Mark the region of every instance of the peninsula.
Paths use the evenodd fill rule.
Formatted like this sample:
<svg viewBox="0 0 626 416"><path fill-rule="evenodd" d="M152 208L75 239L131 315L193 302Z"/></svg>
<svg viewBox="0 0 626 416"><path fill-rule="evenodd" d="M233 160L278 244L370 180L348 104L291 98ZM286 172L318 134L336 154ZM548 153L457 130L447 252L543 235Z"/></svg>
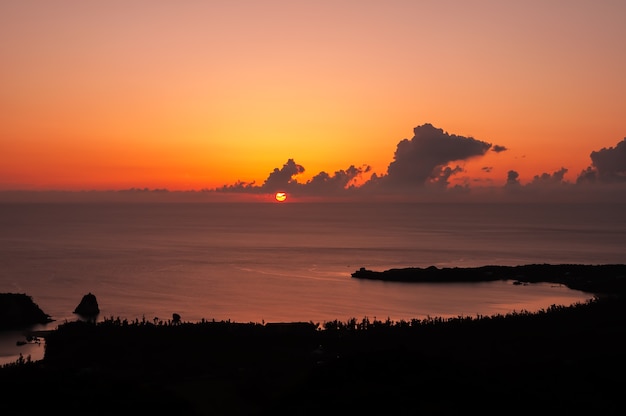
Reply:
<svg viewBox="0 0 626 416"><path fill-rule="evenodd" d="M537 283L541 282L565 285L571 289L597 294L626 294L626 264L606 264L598 265L576 264L529 264L514 266L502 266L490 265L478 267L464 267L438 268L434 266L423 268L414 267L397 269L390 269L383 271L373 271L362 267L350 275L354 278L401 282L421 283L472 282L480 282L500 280L511 280L515 283Z"/></svg>

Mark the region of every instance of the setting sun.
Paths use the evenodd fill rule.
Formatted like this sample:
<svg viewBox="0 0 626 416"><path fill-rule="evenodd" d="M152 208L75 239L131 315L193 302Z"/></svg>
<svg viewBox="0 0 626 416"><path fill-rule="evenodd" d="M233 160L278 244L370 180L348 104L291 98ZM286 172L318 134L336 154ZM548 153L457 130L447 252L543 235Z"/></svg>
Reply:
<svg viewBox="0 0 626 416"><path fill-rule="evenodd" d="M282 192L277 192L275 195L275 199L279 202L283 202L285 201L287 197L286 193Z"/></svg>

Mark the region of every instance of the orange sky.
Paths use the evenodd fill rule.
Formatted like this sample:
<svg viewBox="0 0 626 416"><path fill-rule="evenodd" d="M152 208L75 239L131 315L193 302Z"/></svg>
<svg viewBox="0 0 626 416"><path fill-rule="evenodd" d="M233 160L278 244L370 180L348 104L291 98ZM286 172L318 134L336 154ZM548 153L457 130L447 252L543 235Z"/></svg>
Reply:
<svg viewBox="0 0 626 416"><path fill-rule="evenodd" d="M0 190L100 190L136 188L209 189L242 181L260 183L290 158L306 169L297 179L305 182L321 171L330 173L353 166L371 165L373 173L385 174L399 141L413 137L413 128L428 122L447 132L507 147L507 151L456 162L465 170L451 179L451 184L504 185L509 170L518 171L522 184L541 174L568 168L565 179L572 181L591 163L590 152L614 146L626 137L626 55L624 51L626 3L622 1L473 1L303 1L66 1L22 0L0 4Z"/></svg>

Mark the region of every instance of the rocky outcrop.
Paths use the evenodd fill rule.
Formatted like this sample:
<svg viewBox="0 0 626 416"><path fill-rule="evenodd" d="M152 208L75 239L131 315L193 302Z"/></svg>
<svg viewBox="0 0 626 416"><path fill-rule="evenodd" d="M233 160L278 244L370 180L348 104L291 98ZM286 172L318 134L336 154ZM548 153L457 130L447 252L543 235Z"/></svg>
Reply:
<svg viewBox="0 0 626 416"><path fill-rule="evenodd" d="M11 293L0 293L0 330L15 329L25 328L37 324L45 324L53 321L49 315L43 312L37 304L33 301L31 297L25 294Z"/></svg>
<svg viewBox="0 0 626 416"><path fill-rule="evenodd" d="M89 294L84 295L79 304L75 309L74 313L82 317L89 318L93 318L97 316L100 312L98 303L96 297L91 293L87 293Z"/></svg>

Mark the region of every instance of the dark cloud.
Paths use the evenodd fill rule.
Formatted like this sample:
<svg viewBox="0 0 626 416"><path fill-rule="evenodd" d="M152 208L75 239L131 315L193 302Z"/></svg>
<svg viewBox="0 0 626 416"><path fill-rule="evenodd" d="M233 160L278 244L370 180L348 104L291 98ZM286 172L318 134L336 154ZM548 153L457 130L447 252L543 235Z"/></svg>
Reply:
<svg viewBox="0 0 626 416"><path fill-rule="evenodd" d="M370 172L371 167L366 165L357 168L352 164L348 169L336 171L331 175L323 171L314 176L313 178L305 183L297 182L296 176L306 171L302 165L297 164L293 159L289 159L281 168L274 168L262 185L256 185L255 182L248 183L239 181L231 185L226 185L215 190L221 192L262 193L272 193L280 191L284 191L297 195L325 195L336 194L346 190L355 188L357 180L364 174Z"/></svg>
<svg viewBox="0 0 626 416"><path fill-rule="evenodd" d="M616 183L626 183L626 138L625 138L614 147L607 148L603 148L597 151L592 151L590 155L592 165L582 170L577 178L576 183L581 184L603 183L607 184Z"/></svg>
<svg viewBox="0 0 626 416"><path fill-rule="evenodd" d="M255 186L255 182L250 182L250 183L242 181L238 181L234 184L221 186L221 188L217 188L216 191L221 192L252 192L259 189L261 187Z"/></svg>
<svg viewBox="0 0 626 416"><path fill-rule="evenodd" d="M617 193L610 190L616 182L626 186L626 138L615 147L605 148L591 153L591 166L581 172L575 185L564 180L569 169L563 168L553 172L535 175L530 182L522 185L518 171L508 170L504 186L472 187L468 186L476 179L454 176L464 172L463 162L471 158L483 156L490 150L499 153L508 150L505 146L495 145L469 137L450 134L430 124L425 124L414 128L414 136L410 139L403 139L397 145L393 159L384 173L373 173L368 165L354 166L331 173L321 171L306 182L298 182L297 177L305 172L305 168L289 158L281 168L275 168L261 185L241 181L214 190L220 192L268 194L281 191L300 196L337 196L362 197L369 201L373 196L385 201L394 198L417 200L440 200L465 195L476 200L487 198L502 198L519 201L533 200L538 201L559 200L616 198ZM492 172L493 166L482 166L481 171L488 173ZM371 173L369 180L365 175Z"/></svg>
<svg viewBox="0 0 626 416"><path fill-rule="evenodd" d="M332 176L327 173L322 171L305 184L307 193L319 195L328 193L329 194L334 194L355 187L355 182L361 175L370 171L372 167L368 166L365 166L358 168L352 165L346 170L340 170L335 172Z"/></svg>
<svg viewBox="0 0 626 416"><path fill-rule="evenodd" d="M533 179L529 185L542 186L558 184L564 183L564 175L567 173L568 169L564 168L559 169L561 170L556 171L551 174L547 173L544 173L540 175L535 175Z"/></svg>
<svg viewBox="0 0 626 416"><path fill-rule="evenodd" d="M299 174L303 173L305 170L303 166L296 164L293 159L288 159L281 169L275 168L269 175L261 187L263 191L272 192L289 190L299 185L294 177Z"/></svg>
<svg viewBox="0 0 626 416"><path fill-rule="evenodd" d="M387 174L381 178L385 186L400 187L422 185L430 181L439 182L443 176L446 182L450 174L454 174L460 170L456 169L446 170L446 165L451 162L464 160L474 157L484 155L492 146L491 144L468 137L451 135L441 129L436 128L430 124L426 124L414 128L414 136L411 140L405 139L398 143L394 156L394 160L389 164Z"/></svg>
<svg viewBox="0 0 626 416"><path fill-rule="evenodd" d="M264 193L271 193L281 191L292 191L301 186L294 177L305 171L304 167L298 164L292 159L288 159L286 163L280 168L274 168L262 185L258 186L255 182L248 182L238 181L234 184L224 186L215 190L219 192Z"/></svg>
<svg viewBox="0 0 626 416"><path fill-rule="evenodd" d="M522 185L518 171L508 170L504 186L494 185L492 179L465 177L459 174L464 172L463 163L467 159L483 156L490 150L498 153L508 150L504 146L494 145L468 137L452 135L427 123L414 128L414 137L400 141L385 173L373 173L368 165L354 166L328 173L323 170L304 183L297 180L298 176L305 172L305 168L289 158L282 166L273 169L262 184L241 181L219 188L196 191L169 191L165 189L132 188L123 191L37 194L14 192L0 192L0 201L66 200L175 201L217 201L250 200L250 194L254 194L254 199L268 201L268 195L282 190L302 199L331 196L339 200L368 201L477 201L481 202L496 201L517 202L540 201L572 202L579 201L598 201L626 203L626 137L615 146L590 152L591 165L581 172L573 184L565 180L568 169L562 168L554 172L535 175L530 182ZM488 173L492 172L493 166L482 166L481 171ZM486 182L488 186L469 186L482 181Z"/></svg>
<svg viewBox="0 0 626 416"><path fill-rule="evenodd" d="M454 175L464 171L461 167L457 165L456 167L452 168L448 166L445 167L440 170L437 177L431 179L431 183L439 186L445 189L449 184L449 178Z"/></svg>
<svg viewBox="0 0 626 416"><path fill-rule="evenodd" d="M116 192L125 193L136 193L134 194L141 193L165 193L169 192L169 190L164 188L151 189L147 188L129 188L131 189L120 190Z"/></svg>
<svg viewBox="0 0 626 416"><path fill-rule="evenodd" d="M339 170L331 174L322 171L305 183L298 182L295 177L304 172L305 168L290 158L281 168L275 168L261 186L257 186L254 182L248 183L240 181L232 185L227 185L215 190L224 192L269 193L280 191L296 193L302 195L328 195L348 191L368 193L375 192L387 192L405 188L412 188L427 185L435 189L447 189L450 184L450 178L464 170L461 166L447 166L451 162L464 160L484 155L493 145L468 137L452 135L430 124L425 124L414 128L414 138L401 140L397 145L393 160L388 166L387 173L381 174L373 173L367 182L362 177L372 169L366 165L358 168L352 165L347 170ZM363 184L357 187L357 183Z"/></svg>
<svg viewBox="0 0 626 416"><path fill-rule="evenodd" d="M604 148L598 151L593 151L590 156L592 161L592 165L596 172L597 178L599 181L608 183L615 182L626 182L626 138L625 138L614 147Z"/></svg>
<svg viewBox="0 0 626 416"><path fill-rule="evenodd" d="M582 171L579 175L576 182L578 184L589 183L593 183L595 182L597 177L597 173L595 169L592 167L588 167Z"/></svg>
<svg viewBox="0 0 626 416"><path fill-rule="evenodd" d="M507 179L505 185L507 187L515 187L520 186L519 177L519 173L513 170L509 170L507 173Z"/></svg>

